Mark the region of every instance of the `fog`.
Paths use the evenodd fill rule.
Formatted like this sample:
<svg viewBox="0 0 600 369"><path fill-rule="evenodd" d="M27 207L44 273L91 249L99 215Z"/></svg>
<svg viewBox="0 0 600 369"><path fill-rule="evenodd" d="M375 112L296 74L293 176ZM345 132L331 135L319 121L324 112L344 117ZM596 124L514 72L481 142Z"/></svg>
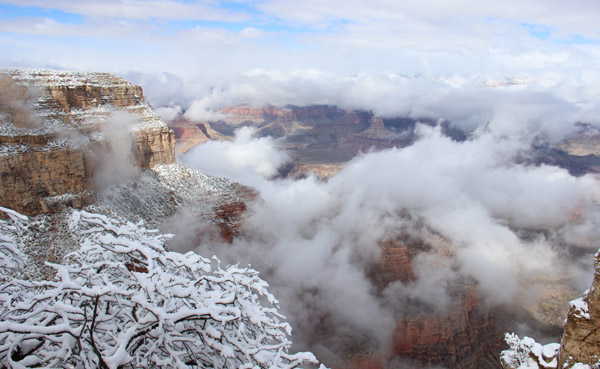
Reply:
<svg viewBox="0 0 600 369"><path fill-rule="evenodd" d="M104 147L100 150L95 150L94 153L97 157L95 161L97 165L94 169L94 174L93 179L96 190L102 195L105 190L109 190L113 186L119 184L136 177L141 172L138 166L135 162L135 140L130 128L140 119L130 113L122 111L115 111L101 124L101 131L104 137Z"/></svg>
<svg viewBox="0 0 600 369"><path fill-rule="evenodd" d="M323 104L336 105L342 108L372 110L374 114L388 118L402 116L416 118L442 118L452 122L463 130L471 132L477 129L491 128L498 134L525 136L529 139L543 133L550 140L559 139L573 130L572 122L583 121L595 125L600 124L599 106L595 98L600 75L582 71L562 75L542 73L520 78L513 76L483 75L410 75L387 73L343 76L316 70L307 69L284 73L272 70L257 69L246 73L226 76L216 75L202 75L184 80L176 75L165 73L157 75L133 73L126 76L134 82L142 84L148 99L165 119L171 119L178 114L195 121L209 121L224 118L220 112L223 107L241 104L260 106L268 104L277 106Z"/></svg>
<svg viewBox="0 0 600 369"><path fill-rule="evenodd" d="M167 75L155 85L144 86L146 95L155 106L153 89L177 91L169 100L159 96L159 110L165 119L181 115L193 121L222 120L222 107L246 103L252 106L329 104L348 109L365 109L384 117L406 117L444 121L466 132L468 138L461 143L443 135L440 125L416 124L417 141L409 147L360 154L348 163L342 171L325 182L310 177L300 180L276 179L277 170L290 161L290 155L277 149L277 138L255 137L253 128L238 129L233 142L209 142L195 147L178 160L203 172L232 179L259 190L259 200L250 204L241 237L228 246L203 241L196 250L203 255L217 254L225 263L251 264L267 280L295 330L293 336L298 348L314 350L324 360L336 360L336 342L343 346L343 337L368 338L369 350L388 351L397 316L417 311L443 312L454 307L456 286L477 284L483 307L528 306L541 292L537 281L565 278L576 291L588 288L592 278L592 255L596 250L600 226L600 194L595 175L576 177L555 166L518 164L531 155L532 145L551 145L578 131L575 123L583 121L594 126L600 123L597 105L592 98L592 79L575 88L581 76L531 79L511 85L512 78L492 80L484 76L453 76L359 75L344 78L322 72L306 70L284 74L259 70L228 78L212 76L184 82L175 75ZM413 281L389 283L382 291L375 286L369 272L381 259L381 242L407 235L435 246L412 259ZM531 327L521 323L514 328L531 334Z"/></svg>
<svg viewBox="0 0 600 369"><path fill-rule="evenodd" d="M39 92L37 88L33 86L28 86L16 84L9 74L0 74L0 114L6 114L8 119L15 127L28 128L40 128L41 122L37 116L32 112L33 102L39 96Z"/></svg>
<svg viewBox="0 0 600 369"><path fill-rule="evenodd" d="M242 237L229 246L202 244L197 251L206 255L215 253L227 263L252 264L271 285L293 327L295 341L312 349L322 343L316 333L325 316L336 329L349 331L333 333L339 337L358 332L375 339L383 350L393 332L394 316L413 310L442 311L452 304L451 286L462 281L475 280L482 295L484 305L490 307L523 304L523 296L536 296L535 280L565 275L576 288L586 289L592 279L591 256L599 247L595 244L600 217L597 179L590 175L575 178L564 169L546 165L532 166L516 164L516 157L527 154L531 144L540 140L555 140L571 131L572 122L560 119L569 115L563 111L552 117L553 101L569 108L570 103L552 98L521 99L526 95L517 94L479 109L490 116L480 126L474 127L468 140L459 143L443 135L439 126L417 125L418 141L409 147L362 154L355 158L339 173L324 183L312 177L296 181L287 179L270 180L274 169L286 163L287 155L276 150L274 138L252 138L250 129L239 130L234 142L211 142L198 146L180 158L182 162L207 173L227 177L258 189L261 199L251 204ZM430 251L422 253L413 260L415 280L406 283L394 282L378 293L365 271L380 259L379 241L396 238L408 232L433 244L442 242L445 252ZM568 247L582 248L587 256L577 260L567 255ZM516 111L510 111L508 101L523 101Z"/></svg>

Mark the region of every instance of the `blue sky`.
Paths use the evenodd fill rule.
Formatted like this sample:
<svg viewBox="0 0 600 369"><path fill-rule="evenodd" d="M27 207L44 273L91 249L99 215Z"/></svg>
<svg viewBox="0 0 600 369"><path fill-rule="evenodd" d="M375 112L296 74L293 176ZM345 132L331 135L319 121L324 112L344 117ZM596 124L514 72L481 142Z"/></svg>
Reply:
<svg viewBox="0 0 600 369"><path fill-rule="evenodd" d="M545 68L568 69L571 58L596 59L600 36L596 22L600 7L592 1L565 2L536 0L524 3L512 0L503 3L460 0L451 3L431 0L418 3L397 1L283 0L244 1L108 0L102 1L78 0L2 0L0 4L0 46L3 51L0 61L5 66L60 66L67 68L116 71L173 72L188 75L202 70L217 73L240 73L257 68L283 70L314 69L349 75L368 72L433 73L532 73L531 56L535 54ZM511 62L503 65L502 61L508 58Z"/></svg>

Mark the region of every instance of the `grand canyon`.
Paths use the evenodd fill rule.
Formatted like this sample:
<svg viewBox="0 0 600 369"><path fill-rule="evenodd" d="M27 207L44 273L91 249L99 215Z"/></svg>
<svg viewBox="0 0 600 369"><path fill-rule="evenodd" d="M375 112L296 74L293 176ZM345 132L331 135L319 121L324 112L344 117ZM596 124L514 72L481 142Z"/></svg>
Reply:
<svg viewBox="0 0 600 369"><path fill-rule="evenodd" d="M469 182L459 183L456 192L441 190L455 185L434 173L462 176L461 159L473 160L469 145L477 145L478 136L441 117L380 117L371 111L343 109L333 105L285 106L225 106L216 120L195 120L183 114L164 122L146 101L141 87L111 74L14 69L1 71L1 124L0 206L13 210L4 214L8 226L18 219L13 211L28 217L25 233L14 235L15 243L27 261L15 276L26 280L53 281L56 271L48 263L63 264L83 239L72 230L73 214L93 214L175 235L165 243L166 249L181 253L194 251L208 258L215 253L224 264L252 265L268 283L292 327L293 351L310 351L329 368L517 368L509 353L501 356L506 331L536 336L544 343L562 341L558 368L595 364L598 359L598 265L590 269L595 248L587 244L595 206L582 197L562 199L564 185L570 190L588 190L598 185L594 176L600 164L595 143L600 135L590 125L580 124L565 138L551 145L542 141L521 149L503 162L483 162L482 177L467 168L465 181L482 180L481 187L467 189L493 216L479 214L480 208L468 201L452 210L443 205L462 196ZM233 148L257 142L268 145L272 156L254 161L282 158L257 177L225 179L193 169L197 164L220 160L210 148ZM579 286L565 269L586 265L594 280L583 304L567 303L580 295ZM539 204L527 198L491 201L485 191L507 191L517 197L521 191L537 191L542 183L552 188ZM379 165L391 156L423 167L397 174ZM534 173L548 178L527 188L495 187L499 175L506 175L527 186ZM448 148L442 166L424 157L440 146ZM147 274L149 266L135 262L125 263L130 273ZM17 365L23 357L13 351L12 358L0 357L3 366ZM488 262L482 243L504 263ZM456 226L461 211L475 213ZM507 255L503 251L506 244L515 246ZM423 195L436 197L435 206ZM500 202L515 201L511 207Z"/></svg>

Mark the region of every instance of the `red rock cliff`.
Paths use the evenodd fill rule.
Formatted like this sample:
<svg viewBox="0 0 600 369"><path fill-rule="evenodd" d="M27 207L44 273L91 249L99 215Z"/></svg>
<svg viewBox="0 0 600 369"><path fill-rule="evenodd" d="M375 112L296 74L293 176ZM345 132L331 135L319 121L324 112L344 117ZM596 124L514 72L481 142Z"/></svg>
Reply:
<svg viewBox="0 0 600 369"><path fill-rule="evenodd" d="M141 169L150 168L157 164L173 163L175 159L174 149L175 139L174 135L145 102L141 88L112 75L100 73L77 73L54 71L7 70L0 72L1 81L0 122L0 155L3 159L0 165L0 204L28 215L51 211L62 205L80 207L91 203L95 200L94 173L103 150L112 145L121 145L123 141L116 144L111 141L105 126L118 113L127 114L127 126L122 128L121 136L132 135L131 148L134 165Z"/></svg>
<svg viewBox="0 0 600 369"><path fill-rule="evenodd" d="M433 365L456 369L471 369L496 368L500 365L496 355L503 338L497 328L493 312L487 308L480 299L476 286L468 281L454 282L449 288L452 298L450 306L435 312L430 309L416 309L412 312L398 313L395 327L388 352L381 352L349 361L345 365L350 368L394 368L395 359L410 361L413 368L424 368ZM381 242L380 246L382 251L380 261L368 269L368 274L375 288L380 291L393 282L408 283L415 279L412 261L421 252L432 252L443 258L451 258L452 254L447 241L440 237L431 236L429 242L405 235L397 239Z"/></svg>

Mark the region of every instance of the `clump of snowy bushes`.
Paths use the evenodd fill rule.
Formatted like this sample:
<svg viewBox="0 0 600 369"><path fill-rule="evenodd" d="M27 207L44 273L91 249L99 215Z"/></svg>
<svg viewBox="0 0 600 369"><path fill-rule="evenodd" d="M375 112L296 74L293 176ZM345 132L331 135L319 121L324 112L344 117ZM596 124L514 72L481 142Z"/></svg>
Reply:
<svg viewBox="0 0 600 369"><path fill-rule="evenodd" d="M527 337L520 339L515 333L505 333L505 340L509 347L509 350L504 350L501 354L501 361L503 368L524 369L556 369L558 364L558 355L560 347L559 343L552 343L545 345L538 344L534 339Z"/></svg>
<svg viewBox="0 0 600 369"><path fill-rule="evenodd" d="M207 259L193 253L181 254L165 250L164 242L170 236L146 229L140 224L125 223L83 211L73 211L69 226L81 239L81 248L66 257L65 265L51 264L57 273L51 281L33 281L23 277L22 270L27 258L19 251L18 245L27 229L27 218L7 209L0 208L10 219L0 221L0 361L0 367L139 368L295 368L305 364L319 364L312 353L289 354L291 329L279 312L277 300L267 290L267 283L260 279L256 270L234 266L222 268L216 259Z"/></svg>

